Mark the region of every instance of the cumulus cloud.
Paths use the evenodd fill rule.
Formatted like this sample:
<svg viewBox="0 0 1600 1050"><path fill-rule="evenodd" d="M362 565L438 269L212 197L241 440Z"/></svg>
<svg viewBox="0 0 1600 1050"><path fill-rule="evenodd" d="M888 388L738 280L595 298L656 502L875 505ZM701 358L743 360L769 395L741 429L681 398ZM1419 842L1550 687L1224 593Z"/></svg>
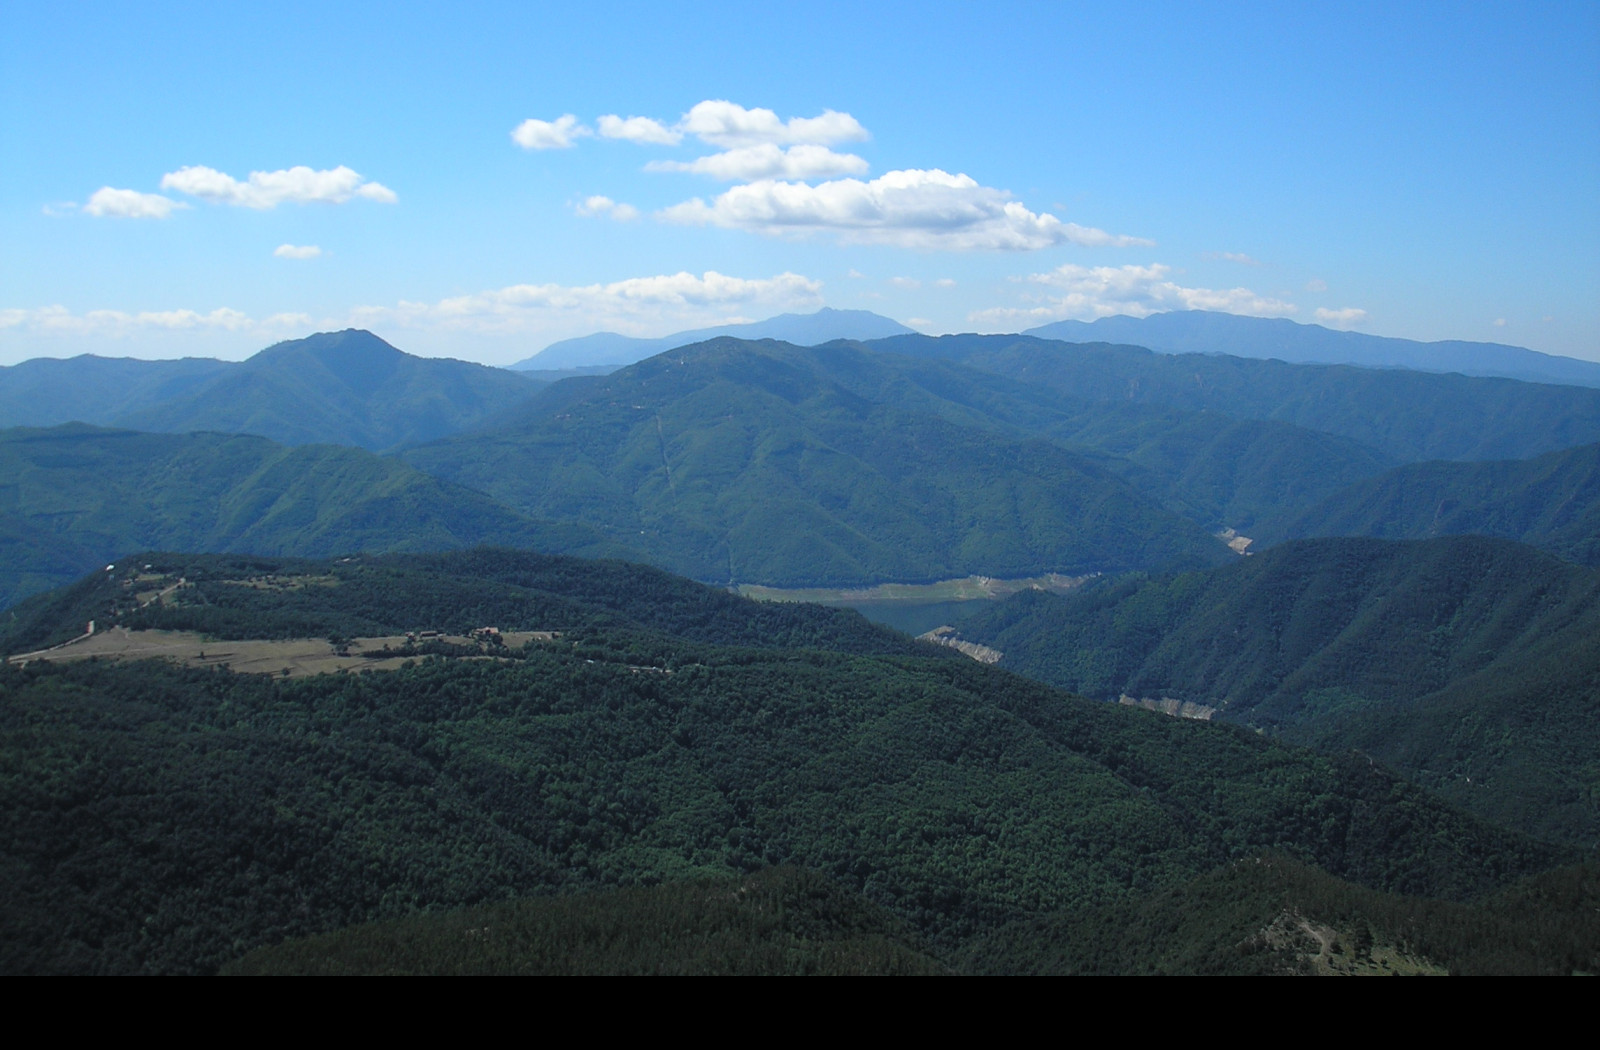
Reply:
<svg viewBox="0 0 1600 1050"><path fill-rule="evenodd" d="M304 166L268 172L252 172L244 182L207 166L188 166L162 176L161 188L180 192L211 202L263 210L273 208L282 203L344 203L357 196L383 203L396 203L397 197L393 191L378 183L366 180L355 171L345 166L320 171Z"/></svg>
<svg viewBox="0 0 1600 1050"><path fill-rule="evenodd" d="M298 246L286 243L277 247L272 254L276 257L299 260L315 258L323 254L319 246L313 245Z"/></svg>
<svg viewBox="0 0 1600 1050"><path fill-rule="evenodd" d="M797 145L785 149L770 143L737 148L699 158L693 161L653 161L646 165L646 171L686 172L707 175L726 181L772 179L807 179L865 173L870 165L862 158L852 154L841 154L821 145Z"/></svg>
<svg viewBox="0 0 1600 1050"><path fill-rule="evenodd" d="M934 283L936 287L945 288L955 287L957 282L953 279L947 278L939 278Z"/></svg>
<svg viewBox="0 0 1600 1050"><path fill-rule="evenodd" d="M1035 324L1064 319L1088 320L1111 315L1142 317L1165 311L1198 309L1266 317L1285 316L1297 312L1296 304L1257 294L1248 288L1218 289L1184 287L1168 279L1170 267L1160 264L1092 268L1068 264L1046 273L1034 274L1019 280L1049 289L1034 297L1035 306L1020 308L995 308L968 315L971 321L994 325L1009 325L1024 322Z"/></svg>
<svg viewBox="0 0 1600 1050"><path fill-rule="evenodd" d="M708 271L700 275L683 272L581 286L550 284L523 284L432 302L403 302L393 307L363 307L354 312L354 323L395 325L495 334L540 333L552 338L601 328L632 334L658 334L678 328L718 324L748 312L814 309L821 305L820 282L789 272L765 279L745 279Z"/></svg>
<svg viewBox="0 0 1600 1050"><path fill-rule="evenodd" d="M1251 266L1257 266L1261 265L1260 261L1244 253L1219 251L1205 253L1206 258L1223 260Z"/></svg>
<svg viewBox="0 0 1600 1050"><path fill-rule="evenodd" d="M187 208L187 204L157 194L141 192L129 189L118 189L107 186L96 191L84 206L83 211L89 215L107 217L165 219L175 210Z"/></svg>
<svg viewBox="0 0 1600 1050"><path fill-rule="evenodd" d="M629 204L615 202L611 198L601 195L593 195L576 205L575 210L581 216L599 216L608 215L617 221L630 221L639 217L639 211Z"/></svg>
<svg viewBox="0 0 1600 1050"><path fill-rule="evenodd" d="M598 120L598 131L602 137L630 141L641 144L676 145L683 137L682 132L666 127L662 122L646 117L631 116L625 119L615 115L603 115Z"/></svg>
<svg viewBox="0 0 1600 1050"><path fill-rule="evenodd" d="M1320 278L1313 278L1306 283L1305 288L1306 291L1316 293L1325 292L1328 287L1326 281Z"/></svg>
<svg viewBox="0 0 1600 1050"><path fill-rule="evenodd" d="M889 283L899 288L908 289L917 289L921 287L921 281L917 279L903 276L897 276L889 278Z"/></svg>
<svg viewBox="0 0 1600 1050"><path fill-rule="evenodd" d="M806 144L828 145L848 141L864 141L870 137L865 128L851 115L830 110L815 118L793 118L784 122L771 110L762 108L748 109L726 100L705 100L692 107L677 125L678 129L711 144L730 149L767 144L779 145Z"/></svg>
<svg viewBox="0 0 1600 1050"><path fill-rule="evenodd" d="M845 243L879 243L926 250L1034 250L1065 243L1093 246L1149 245L1149 241L1062 222L1053 215L1033 213L1002 190L982 186L966 175L945 173L942 169L892 171L874 180L841 179L817 184L764 180L733 187L708 203L698 197L658 212L660 220L689 225L712 225L771 234L805 234L818 231L833 232Z"/></svg>
<svg viewBox="0 0 1600 1050"><path fill-rule="evenodd" d="M16 329L40 334L99 335L118 336L143 331L216 330L231 332L304 327L311 323L310 317L303 314L280 313L258 320L232 308L219 308L206 313L185 309L133 313L114 310L93 310L77 314L60 305L36 309L18 309L0 310L0 329Z"/></svg>
<svg viewBox="0 0 1600 1050"><path fill-rule="evenodd" d="M1313 313L1317 321L1342 327L1362 324L1367 319L1367 311L1359 308L1347 307L1340 309L1317 308Z"/></svg>
<svg viewBox="0 0 1600 1050"><path fill-rule="evenodd" d="M579 123L574 115L566 114L551 122L528 118L511 131L512 140L524 149L537 150L571 148L575 143L575 139L591 135L593 131Z"/></svg>

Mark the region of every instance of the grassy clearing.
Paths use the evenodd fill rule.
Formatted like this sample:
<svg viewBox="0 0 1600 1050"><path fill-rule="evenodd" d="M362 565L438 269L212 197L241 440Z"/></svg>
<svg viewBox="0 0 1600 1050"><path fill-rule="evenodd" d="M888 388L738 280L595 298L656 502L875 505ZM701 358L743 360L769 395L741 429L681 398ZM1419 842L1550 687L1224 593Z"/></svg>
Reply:
<svg viewBox="0 0 1600 1050"><path fill-rule="evenodd" d="M415 656L377 657L362 654L402 649L410 639L404 635L354 639L338 648L325 639L218 641L195 632L151 630L135 631L115 626L53 649L13 656L6 662L20 664L36 660L67 662L93 658L134 660L160 658L195 667L226 667L232 671L297 677L342 671L395 670ZM515 649L534 642L553 641L555 632L505 632L501 637L506 648ZM430 639L460 645L475 645L477 640L461 636L437 635Z"/></svg>

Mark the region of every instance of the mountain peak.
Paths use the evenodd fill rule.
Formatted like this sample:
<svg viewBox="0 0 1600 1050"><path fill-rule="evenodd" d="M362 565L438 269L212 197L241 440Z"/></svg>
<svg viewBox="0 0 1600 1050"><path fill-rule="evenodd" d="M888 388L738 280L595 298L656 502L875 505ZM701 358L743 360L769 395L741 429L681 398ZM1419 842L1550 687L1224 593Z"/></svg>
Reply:
<svg viewBox="0 0 1600 1050"><path fill-rule="evenodd" d="M301 339L281 342L258 352L245 362L246 366L277 368L298 358L314 362L344 384L355 389L371 389L383 383L412 356L401 351L369 331L358 329L347 329L342 331L318 333Z"/></svg>
<svg viewBox="0 0 1600 1050"><path fill-rule="evenodd" d="M782 314L761 321L690 330L655 339L641 339L610 333L597 333L551 344L538 354L509 367L518 370L554 370L602 366L622 367L670 349L725 336L745 340L775 339L801 346L812 346L839 339L866 340L916 333L911 329L891 319L865 310L840 310L825 307L811 314Z"/></svg>

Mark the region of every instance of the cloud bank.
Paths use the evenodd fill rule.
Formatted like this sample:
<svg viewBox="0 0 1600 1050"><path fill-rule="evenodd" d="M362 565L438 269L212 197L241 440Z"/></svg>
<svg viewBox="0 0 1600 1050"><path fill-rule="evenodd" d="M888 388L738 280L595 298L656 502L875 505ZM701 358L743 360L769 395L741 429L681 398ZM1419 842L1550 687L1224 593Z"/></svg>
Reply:
<svg viewBox="0 0 1600 1050"><path fill-rule="evenodd" d="M625 119L615 115L603 115L597 121L600 137L624 140L642 144L677 145L683 137L682 132L667 127L659 121L645 117L631 116Z"/></svg>
<svg viewBox="0 0 1600 1050"><path fill-rule="evenodd" d="M595 195L587 198L575 206L575 211L581 216L608 216L618 221L630 221L639 217L639 211L631 205L615 202L611 198L601 195Z"/></svg>
<svg viewBox="0 0 1600 1050"><path fill-rule="evenodd" d="M767 144L778 145L810 144L827 145L848 141L864 141L871 137L866 130L853 116L828 109L816 118L793 118L784 122L771 110L762 108L748 109L726 100L706 100L692 107L679 122L678 129L713 145L731 149Z"/></svg>
<svg viewBox="0 0 1600 1050"><path fill-rule="evenodd" d="M537 334L550 340L604 329L631 334L658 334L678 328L705 326L743 317L744 310L770 313L821 307L820 282L789 272L762 279L745 279L708 271L698 276L687 272L634 278L603 284L576 286L553 284L522 284L427 303L404 301L392 307L362 307L352 312L352 322L358 326L391 325L495 335Z"/></svg>
<svg viewBox="0 0 1600 1050"><path fill-rule="evenodd" d="M207 166L190 166L162 176L161 189L174 190L209 202L262 210L274 208L283 203L344 203L358 197L389 204L398 202L396 193L379 183L363 179L357 172L345 166L319 171L303 166L269 172L252 172L244 182Z"/></svg>
<svg viewBox="0 0 1600 1050"><path fill-rule="evenodd" d="M1284 317L1298 312L1295 304L1259 294L1247 288L1215 289L1182 286L1169 279L1170 267L1159 263L1146 266L1090 267L1067 264L1045 273L1033 274L1017 280L1049 289L1032 297L1036 305L1019 308L996 308L970 313L968 320L990 326L1029 327L1050 321L1067 319L1088 320L1115 315L1141 317L1172 310L1208 310L1262 317Z"/></svg>
<svg viewBox="0 0 1600 1050"><path fill-rule="evenodd" d="M129 189L118 189L107 186L96 191L84 205L83 210L86 214L99 217L140 218L166 219L175 210L187 208L187 204L157 194L145 193Z"/></svg>
<svg viewBox="0 0 1600 1050"><path fill-rule="evenodd" d="M870 166L863 158L852 154L842 154L820 145L797 145L784 149L770 142L758 145L741 147L710 155L689 162L669 161L653 161L646 165L646 171L702 173L724 181L771 179L788 179L801 180L851 174L864 174Z"/></svg>
<svg viewBox="0 0 1600 1050"><path fill-rule="evenodd" d="M255 329L268 330L303 327L312 323L308 314L282 313L258 320L232 308L218 308L206 313L185 309L131 313L117 310L93 310L76 314L61 305L35 309L0 309L0 330L18 330L41 334L90 335L117 337L144 331L210 330L235 332Z"/></svg>
<svg viewBox="0 0 1600 1050"><path fill-rule="evenodd" d="M1053 215L1033 213L1005 192L980 185L970 177L934 169L893 171L873 180L842 179L817 184L764 180L731 188L708 203L699 197L658 212L660 220L687 225L712 225L773 235L830 232L843 242L887 244L922 250L1034 250L1067 243L1089 246L1149 245L1153 242L1062 222Z"/></svg>
<svg viewBox="0 0 1600 1050"><path fill-rule="evenodd" d="M529 150L566 149L575 145L575 139L592 135L592 131L579 123L574 115L566 114L551 122L531 118L524 121L511 132L511 138L517 145Z"/></svg>

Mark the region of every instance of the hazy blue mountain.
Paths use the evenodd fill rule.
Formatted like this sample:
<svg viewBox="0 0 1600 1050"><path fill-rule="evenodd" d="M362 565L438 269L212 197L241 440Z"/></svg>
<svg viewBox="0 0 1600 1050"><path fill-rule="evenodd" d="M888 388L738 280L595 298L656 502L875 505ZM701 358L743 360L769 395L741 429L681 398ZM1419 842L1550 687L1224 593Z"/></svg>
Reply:
<svg viewBox="0 0 1600 1050"><path fill-rule="evenodd" d="M1214 412L1242 419L1274 420L1351 439L1401 463L1437 459L1500 459L1523 458L1600 441L1600 390L1576 386L1529 383L1508 379L1338 365L1310 365L1215 354L1161 354L1136 346L1067 343L1028 336L899 336L863 344L871 349L952 360L1076 398L1126 404L1142 404Z"/></svg>
<svg viewBox="0 0 1600 1050"><path fill-rule="evenodd" d="M68 359L38 358L0 369L0 427L53 425L74 421L104 425L131 411L186 395L235 366L230 362L201 358L155 361L82 355Z"/></svg>
<svg viewBox="0 0 1600 1050"><path fill-rule="evenodd" d="M790 585L854 585L866 582L931 580L973 574L1011 576L1155 566L1175 562L1203 564L1232 557L1218 541L1084 455L1034 435L1040 423L1061 418L1050 391L1029 392L944 363L922 363L837 345L806 349L782 343L720 339L661 354L605 377L564 381L538 394L515 425L458 436L403 452L407 463L481 491L538 519L583 521L644 550L656 564L704 580Z"/></svg>
<svg viewBox="0 0 1600 1050"><path fill-rule="evenodd" d="M1296 363L1343 364L1513 378L1527 381L1600 387L1600 364L1504 344L1456 341L1424 342L1330 329L1279 318L1258 318L1211 311L1172 311L1139 318L1112 315L1092 322L1062 321L1027 330L1028 335L1074 342L1106 342L1134 344L1164 353L1219 353L1252 358L1270 358Z"/></svg>
<svg viewBox="0 0 1600 1050"><path fill-rule="evenodd" d="M636 362L667 350L720 337L756 340L774 339L805 347L839 339L868 340L913 333L911 329L891 319L867 311L824 308L812 314L783 314L762 321L686 331L655 339L642 339L607 332L556 342L534 356L510 366L517 370L562 370L605 366L618 367Z"/></svg>
<svg viewBox="0 0 1600 1050"><path fill-rule="evenodd" d="M390 550L443 550L490 543L557 551L617 554L626 550L585 528L534 522L482 496L363 450L331 446L286 447L259 437L210 433L172 435L110 430L70 424L50 429L16 429L0 432L0 606L68 581L133 550L164 549L311 555Z"/></svg>
<svg viewBox="0 0 1600 1050"><path fill-rule="evenodd" d="M335 443L377 450L430 440L471 427L533 394L539 386L505 370L455 360L420 358L401 352L368 331L348 330L319 334L267 348L184 395L120 415L115 423L129 428L167 432L215 431L257 434L286 444Z"/></svg>
<svg viewBox="0 0 1600 1050"><path fill-rule="evenodd" d="M1289 739L1337 750L1358 747L1486 818L1571 842L1592 843L1600 833L1599 726L1593 715L1600 691L1600 574L1520 544L1488 537L1460 536L1408 543L1355 538L1294 541L1215 570L1150 579L1124 578L1068 596L1026 592L961 623L962 637L1003 650L1003 666L1093 697L1172 698L1217 708L1219 718L1274 730Z"/></svg>
<svg viewBox="0 0 1600 1050"><path fill-rule="evenodd" d="M1589 445L1523 460L1458 463L1432 462L1407 465L1339 490L1301 513L1265 524L1260 537L1269 541L1299 536L1373 536L1394 539L1414 539L1474 533L1518 540L1583 564L1600 565L1600 445Z"/></svg>
<svg viewBox="0 0 1600 1050"><path fill-rule="evenodd" d="M76 422L170 433L205 431L257 434L286 444L337 443L378 451L437 438L484 422L537 391L542 380L468 362L414 357L398 350L368 331L349 330L275 344L241 363L210 360L144 361L83 357L62 361L32 361L0 371L0 426L41 425Z"/></svg>

